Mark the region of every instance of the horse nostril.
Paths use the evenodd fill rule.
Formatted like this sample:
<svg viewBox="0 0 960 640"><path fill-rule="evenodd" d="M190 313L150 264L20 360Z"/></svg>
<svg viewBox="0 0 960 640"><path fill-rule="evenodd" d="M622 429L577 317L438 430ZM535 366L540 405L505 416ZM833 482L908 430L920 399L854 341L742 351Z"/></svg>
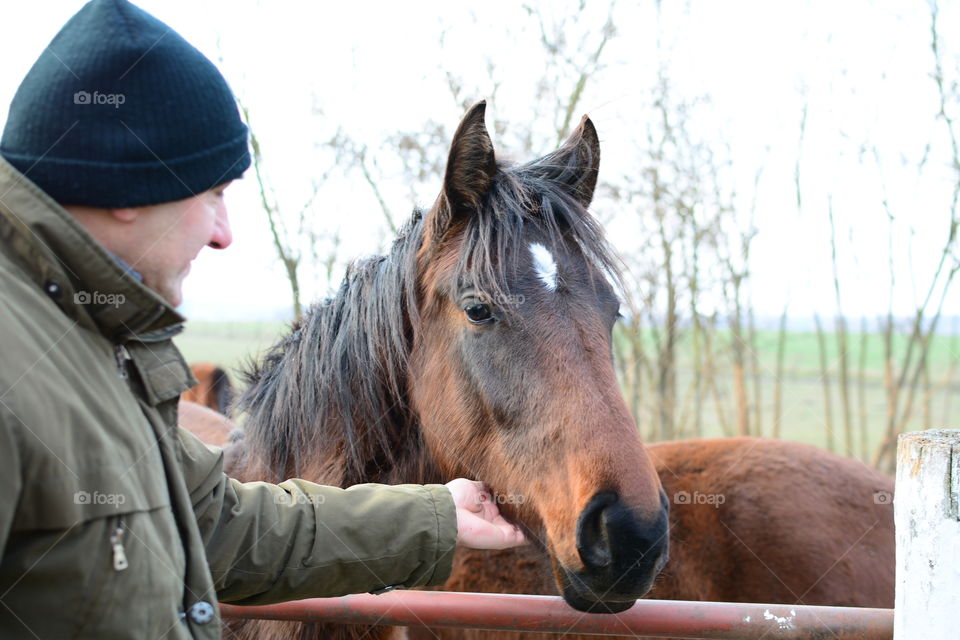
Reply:
<svg viewBox="0 0 960 640"><path fill-rule="evenodd" d="M581 559L588 569L601 569L610 566L612 562L612 554L608 514L607 509L618 501L617 495L613 492L605 491L595 495L588 504L580 516L577 527L577 546Z"/></svg>
<svg viewBox="0 0 960 640"><path fill-rule="evenodd" d="M611 491L604 491L596 494L581 513L577 527L577 547L582 561L588 571L608 571L615 567L626 571L640 570L644 567L659 569L665 561L668 547L667 534L668 528L665 508L652 520L641 520Z"/></svg>
<svg viewBox="0 0 960 640"><path fill-rule="evenodd" d="M650 513L645 510L625 504L614 491L601 491L593 496L580 513L576 528L576 546L583 565L581 569L566 568L564 575L563 594L567 602L581 611L596 612L619 612L630 606L638 598L649 592L657 574L667 561L669 547L668 532L668 512L666 503L661 502L660 509Z"/></svg>

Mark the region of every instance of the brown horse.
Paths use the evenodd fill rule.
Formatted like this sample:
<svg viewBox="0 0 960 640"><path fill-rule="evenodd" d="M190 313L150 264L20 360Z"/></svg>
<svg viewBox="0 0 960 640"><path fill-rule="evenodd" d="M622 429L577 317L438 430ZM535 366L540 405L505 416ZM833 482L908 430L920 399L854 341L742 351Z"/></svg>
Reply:
<svg viewBox="0 0 960 640"><path fill-rule="evenodd" d="M178 424L190 431L207 444L223 447L238 440L242 435L242 431L235 426L226 416L206 406L187 400L182 395L178 410Z"/></svg>
<svg viewBox="0 0 960 640"><path fill-rule="evenodd" d="M883 541L892 523L888 507L873 503L873 491L891 489L888 479L809 448L762 441L681 443L645 448L618 390L611 361L611 332L618 303L607 277L616 281L616 266L596 222L586 213L596 182L600 143L588 118L556 153L523 166L498 166L485 128L482 104L470 109L454 137L441 195L429 213L415 214L388 254L352 267L336 297L313 307L252 373L240 406L248 411L241 462L228 471L241 479L278 481L293 476L343 486L364 482L443 482L459 475L483 479L491 486L504 514L523 527L534 544L513 552L459 551L449 589L562 594L570 605L584 611L620 611L647 592L667 558L667 499L660 478L674 501L672 544L680 545L653 592L659 597L802 601L857 598L852 573L872 581L893 558ZM365 627L261 622L235 624L241 638L387 638L390 630ZM846 555L837 552L845 536L869 521L860 536ZM805 474L799 497L787 493L791 470ZM765 565L784 583L782 590L765 588L774 581L756 567ZM831 488L833 481L847 485L824 494L822 510L813 489ZM822 543L832 525L843 526L833 545ZM864 570L861 558L874 552L873 571ZM849 490L849 498L838 501L837 490ZM884 596L884 576L874 580Z"/></svg>
<svg viewBox="0 0 960 640"><path fill-rule="evenodd" d="M191 370L198 383L180 395L183 400L205 406L223 415L229 415L230 407L233 397L233 389L227 372L222 368L214 364L206 362L199 362L190 365Z"/></svg>
<svg viewBox="0 0 960 640"><path fill-rule="evenodd" d="M894 601L894 539L892 499L893 479L856 461L799 443L753 438L733 438L654 443L646 446L672 504L670 520L670 559L647 597L656 599L878 607L891 608ZM549 563L534 547L498 552L459 551L447 590L555 594L548 578ZM411 630L410 638L574 638L581 636L493 634L484 631ZM824 638L836 637L826 629L821 629Z"/></svg>

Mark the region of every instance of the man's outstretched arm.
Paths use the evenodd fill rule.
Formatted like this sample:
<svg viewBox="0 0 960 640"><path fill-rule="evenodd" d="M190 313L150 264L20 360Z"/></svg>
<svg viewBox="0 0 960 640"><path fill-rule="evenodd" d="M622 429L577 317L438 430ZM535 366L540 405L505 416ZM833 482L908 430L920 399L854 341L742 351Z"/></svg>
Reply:
<svg viewBox="0 0 960 640"><path fill-rule="evenodd" d="M524 542L521 534L502 518L481 484L461 479L445 485L359 485L345 489L324 486L293 478L277 485L261 482L241 483L222 474L222 453L211 451L192 435L181 430L184 471L220 601L240 604L263 604L309 597L325 597L373 591L388 587L440 586L449 575L456 545L484 548L504 548Z"/></svg>

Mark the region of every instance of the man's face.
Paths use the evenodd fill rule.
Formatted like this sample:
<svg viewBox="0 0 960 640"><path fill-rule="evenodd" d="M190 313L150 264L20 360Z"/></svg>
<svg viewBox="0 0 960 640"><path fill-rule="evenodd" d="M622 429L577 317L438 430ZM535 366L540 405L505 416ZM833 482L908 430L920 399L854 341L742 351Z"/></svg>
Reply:
<svg viewBox="0 0 960 640"><path fill-rule="evenodd" d="M183 200L137 208L135 218L129 221L132 226L128 228L130 242L117 252L121 259L143 276L144 283L173 306L179 306L182 301L182 283L190 269L191 262L205 246L224 250L232 241L223 192L230 183L226 183L208 191Z"/></svg>

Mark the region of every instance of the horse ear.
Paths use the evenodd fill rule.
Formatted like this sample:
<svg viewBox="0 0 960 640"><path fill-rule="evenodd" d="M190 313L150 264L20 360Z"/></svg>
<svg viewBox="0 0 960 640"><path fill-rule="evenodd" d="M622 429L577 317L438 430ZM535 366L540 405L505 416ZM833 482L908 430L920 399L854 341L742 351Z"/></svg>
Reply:
<svg viewBox="0 0 960 640"><path fill-rule="evenodd" d="M435 237L440 237L451 228L476 212L483 198L489 189L497 170L493 146L484 122L486 102L482 101L473 106L462 119L453 138L446 168L442 193L429 221Z"/></svg>
<svg viewBox="0 0 960 640"><path fill-rule="evenodd" d="M589 117L584 115L578 126L563 144L554 152L533 163L532 167L549 179L560 184L586 209L590 204L597 184L600 158L600 144L596 129Z"/></svg>

